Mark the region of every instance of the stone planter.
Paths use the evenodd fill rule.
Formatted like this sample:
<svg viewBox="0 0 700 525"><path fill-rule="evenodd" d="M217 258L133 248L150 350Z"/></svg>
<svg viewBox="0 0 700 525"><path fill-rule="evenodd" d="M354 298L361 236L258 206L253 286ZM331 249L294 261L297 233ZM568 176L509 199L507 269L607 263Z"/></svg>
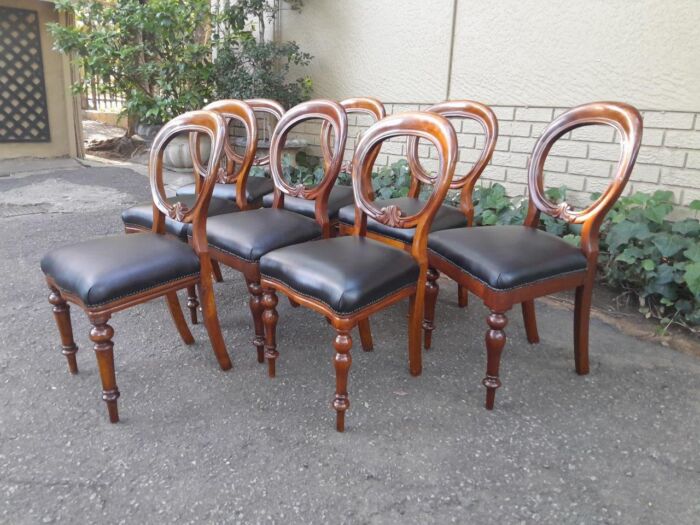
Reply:
<svg viewBox="0 0 700 525"><path fill-rule="evenodd" d="M166 148L163 155L163 160L164 166L171 170L178 171L189 172L193 167L189 144L189 140L187 135L181 135L173 138ZM162 127L162 125L150 125L138 124L136 133L149 143L153 141L158 132ZM206 163L208 161L211 149L211 145L209 137L205 136L200 140L200 151L202 162Z"/></svg>

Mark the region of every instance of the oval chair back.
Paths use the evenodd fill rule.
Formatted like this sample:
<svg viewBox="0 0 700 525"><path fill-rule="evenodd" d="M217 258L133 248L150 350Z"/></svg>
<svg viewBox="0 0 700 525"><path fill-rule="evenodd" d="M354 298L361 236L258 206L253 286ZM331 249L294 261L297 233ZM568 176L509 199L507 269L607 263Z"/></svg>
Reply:
<svg viewBox="0 0 700 525"><path fill-rule="evenodd" d="M227 138L227 124L223 116L218 112L206 110L199 110L186 113L177 117L166 124L157 135L152 146L149 159L149 178L154 208L153 231L159 233L165 233L165 216L179 222L192 223L193 248L199 253L207 253L206 224L208 207L218 175L219 167ZM182 133L189 133L191 144L197 142L195 135L206 134L211 140L211 151L205 174L193 206L189 208L180 201L169 202L166 196L163 179L163 154L166 146L175 136ZM255 125L255 117L251 109L243 101L228 101L231 118L238 118L254 136ZM245 155L246 171L250 166L255 154L256 141L249 139ZM195 158L199 153L192 153Z"/></svg>
<svg viewBox="0 0 700 525"><path fill-rule="evenodd" d="M643 126L642 116L637 109L628 104L617 102L595 102L572 108L561 115L550 124L536 143L528 167L528 181L529 205L525 225L535 227L539 225L540 214L543 213L570 223L582 225L581 238L581 248L589 260L589 264L597 260L599 240L599 229L606 214L622 193L631 174L640 148ZM620 158L611 183L592 204L580 211L574 211L566 201L556 204L550 201L544 190L544 165L551 148L558 139L575 129L592 125L608 125L616 129L620 136Z"/></svg>
<svg viewBox="0 0 700 525"><path fill-rule="evenodd" d="M457 100L453 101L446 101L427 108L425 111L439 114L447 118L457 118L475 121L480 125L484 133L484 144L479 157L469 172L461 176L454 175L449 189L460 190L460 208L466 217L468 226L473 225L474 211L472 197L474 188L479 178L490 161L494 151L498 136L498 121L493 111L487 106L478 102L466 100ZM434 185L434 177L425 170L420 163L418 152L419 139L411 136L408 141L407 153L409 166L412 175L409 196L415 198L419 196L422 184Z"/></svg>
<svg viewBox="0 0 700 525"><path fill-rule="evenodd" d="M330 236L330 222L327 208L329 195L340 171L347 138L347 116L342 106L334 101L326 100L314 100L299 104L286 112L280 120L273 133L270 146L270 169L275 186L273 208L284 208L284 195L315 201L315 219L322 226L324 238ZM282 160L283 149L291 129L298 124L313 119L320 119L331 128L336 138L330 152L330 159L326 166L322 180L316 186L306 187L302 182L293 186L283 177Z"/></svg>
<svg viewBox="0 0 700 525"><path fill-rule="evenodd" d="M427 272L427 245L428 235L433 218L442 204L452 181L456 165L458 152L457 138L453 127L446 118L435 113L419 112L411 112L387 117L371 126L365 133L356 148L352 163L352 178L356 209L354 235L367 236L367 217L371 218L382 224L398 228L417 228L411 247L411 252L421 266L421 273ZM421 211L413 215L405 215L399 207L393 204L379 209L375 204L372 183L372 170L374 162L383 142L389 139L402 136L427 140L438 149L439 167L437 174L432 180L433 190Z"/></svg>

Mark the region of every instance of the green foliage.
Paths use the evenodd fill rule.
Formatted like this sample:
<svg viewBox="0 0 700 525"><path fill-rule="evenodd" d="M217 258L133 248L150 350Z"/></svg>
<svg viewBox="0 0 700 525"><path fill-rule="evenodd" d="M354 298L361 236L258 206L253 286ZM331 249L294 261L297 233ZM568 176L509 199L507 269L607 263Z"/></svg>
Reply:
<svg viewBox="0 0 700 525"><path fill-rule="evenodd" d="M275 18L277 12L274 1L266 0L241 0L223 8L219 18L222 29L215 37L217 56L215 67L215 85L218 98L271 98L289 107L309 98L312 91L312 81L307 75L288 82L291 69L298 69L309 65L312 58L310 54L302 52L296 42L277 42L265 41L265 23ZM300 11L302 4L301 0L295 0L289 3L293 9ZM258 37L253 36L257 23ZM252 28L250 24L250 19L254 20Z"/></svg>
<svg viewBox="0 0 700 525"><path fill-rule="evenodd" d="M700 223L695 217L671 222L667 217L674 209L671 192L657 191L651 195L640 193L620 198L606 218L601 228L601 244L600 267L604 281L612 286L629 291L639 297L642 312L649 317L658 317L665 326L674 323L689 325L700 325Z"/></svg>
<svg viewBox="0 0 700 525"><path fill-rule="evenodd" d="M94 77L103 80L103 89L124 94L126 100L124 111L134 123L136 119L146 124L160 124L186 111L202 107L211 98L213 82L213 65L211 59L211 45L206 35L211 21L210 0L151 0L144 2L137 0L117 0L107 3L96 0L57 0L56 9L75 16L76 24L71 27L49 24L56 46L60 52L73 55L84 72L85 82ZM86 89L87 83L74 86L79 92Z"/></svg>

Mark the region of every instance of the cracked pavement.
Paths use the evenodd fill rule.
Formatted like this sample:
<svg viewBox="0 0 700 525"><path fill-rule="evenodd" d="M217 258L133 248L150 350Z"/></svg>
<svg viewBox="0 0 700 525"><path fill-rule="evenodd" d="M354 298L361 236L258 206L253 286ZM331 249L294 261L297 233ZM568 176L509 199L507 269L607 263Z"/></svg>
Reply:
<svg viewBox="0 0 700 525"><path fill-rule="evenodd" d="M595 319L591 327L591 374L581 378L573 371L572 312L540 303L537 307L541 344L528 346L518 309L511 312L501 368L503 381L493 413L483 409L485 310L474 297L466 311L456 307L456 285L442 278L433 350L425 354L423 376L414 379L407 373L405 304L399 305L372 318L375 352L363 354L355 331L346 433L336 434L330 402L334 388L331 329L319 315L279 300L278 377L272 381L255 359L245 283L237 273L224 268L225 282L216 285L220 319L235 369L225 373L218 369L202 324L192 328L197 343L188 347L180 341L162 299L116 314L112 320L122 423L109 425L84 314L74 306L72 313L80 374L68 375L38 261L50 247L121 231L120 209L149 198L147 179L129 169L68 167L0 178L1 274L4 290L0 317L0 522L5 523L474 523L567 523L692 524L700 514L700 360L650 342L634 339Z"/></svg>

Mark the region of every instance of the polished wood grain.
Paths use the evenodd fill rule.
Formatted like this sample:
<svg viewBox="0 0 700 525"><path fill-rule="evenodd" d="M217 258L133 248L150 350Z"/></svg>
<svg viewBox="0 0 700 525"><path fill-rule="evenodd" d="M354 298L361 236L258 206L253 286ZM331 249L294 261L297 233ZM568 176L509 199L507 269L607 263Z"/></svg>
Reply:
<svg viewBox="0 0 700 525"><path fill-rule="evenodd" d="M565 290L575 289L574 336L575 369L578 374L587 374L590 370L588 341L591 299L599 251L599 228L605 216L621 194L631 174L640 147L643 127L641 114L632 105L616 102L597 102L576 107L562 114L550 124L536 143L528 168L529 204L524 226L534 228L539 226L541 212L581 226L581 250L588 262L587 268L582 271L542 280L510 290L497 290L491 288L435 253L430 256L431 265L459 283L481 299L491 312L487 318L489 328L486 335L487 357L487 371L484 383L487 390L486 408L493 409L496 389L501 385L499 374L500 357L505 343L506 314L515 304L521 304L528 341L534 343L539 341L536 320L534 299ZM575 211L567 202L553 204L547 197L544 190L544 163L555 141L575 129L591 125L608 125L616 129L620 137L621 156L610 185L591 205L580 211ZM498 236L498 226L490 226L494 236Z"/></svg>
<svg viewBox="0 0 700 525"><path fill-rule="evenodd" d="M232 365L220 330L213 291L212 275L213 271L207 248L206 233L207 210L226 138L227 126L222 116L214 112L204 110L186 113L170 121L160 130L153 143L149 160L149 181L152 192L154 220L153 231L158 234L165 235L165 215L174 220L191 223L193 227L193 248L200 261L200 274L170 281L98 306L87 305L76 295L60 288L53 278L47 275L46 279L51 292L49 299L54 308L54 313L69 366L69 370L74 373L78 371L75 359L76 348L73 338L67 302L77 305L86 312L92 325L90 337L93 342L102 383L102 397L106 404L110 422L116 423L119 419L117 400L120 394L116 381L113 352L114 329L107 323L112 315L120 311L161 297L165 298L177 329L186 345L194 342L177 299L177 291L200 285L204 320L216 357L222 370L229 370ZM168 202L165 193L163 179L163 151L173 137L183 133L195 134L204 133L209 136L212 144L207 174L193 207L189 208L178 202ZM249 107L240 101L237 111L239 118L246 120L249 125L254 125L254 116Z"/></svg>
<svg viewBox="0 0 700 525"><path fill-rule="evenodd" d="M414 286L402 287L371 304L347 314L337 312L321 301L296 291L284 282L263 276L261 281L264 291L266 342L266 356L271 377L275 375L275 363L279 356L274 335L278 318L276 293L282 293L297 303L323 315L336 330L333 346L335 351L333 362L336 373L336 388L332 406L336 412L336 429L341 433L345 428L345 415L350 405L348 390L348 375L352 360L350 351L352 346L351 330L358 325L364 350L369 350L372 345L368 322L370 316L402 300L409 299L409 326L408 357L410 373L415 376L422 372L421 337L426 277L428 270L427 241L430 225L449 188L456 164L458 151L456 134L449 121L440 115L428 113L404 113L382 119L368 129L356 147L352 163L352 177L356 208L356 219L352 235L367 237L367 217L400 228L416 228L414 239L408 250L419 265L419 276ZM419 214L407 215L395 205L377 207L372 189L372 167L383 142L392 138L404 136L420 137L435 145L439 159L439 171L433 182L434 190Z"/></svg>

